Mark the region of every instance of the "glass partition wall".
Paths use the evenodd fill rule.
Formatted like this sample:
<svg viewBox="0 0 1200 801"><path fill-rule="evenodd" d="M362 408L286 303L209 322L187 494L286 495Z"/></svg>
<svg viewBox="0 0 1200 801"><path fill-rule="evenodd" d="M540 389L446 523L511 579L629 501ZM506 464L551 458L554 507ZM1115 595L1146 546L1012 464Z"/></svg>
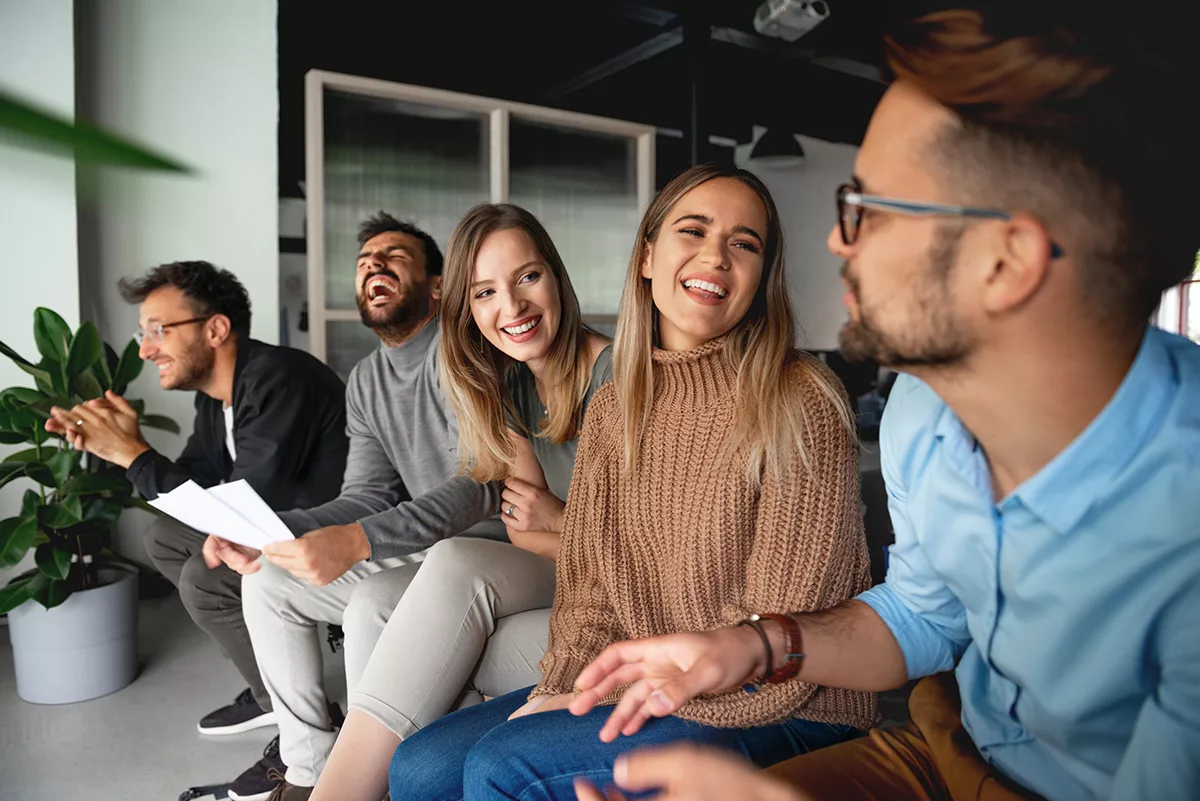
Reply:
<svg viewBox="0 0 1200 801"><path fill-rule="evenodd" d="M354 277L357 227L362 220L381 209L428 230L444 250L453 225L475 203L509 201L526 207L542 221L562 253L588 322L611 333L626 267L640 215L653 193L654 127L551 109L314 70L306 77L306 184L310 350L345 378L354 364L379 343L374 334L361 325L355 301Z"/></svg>

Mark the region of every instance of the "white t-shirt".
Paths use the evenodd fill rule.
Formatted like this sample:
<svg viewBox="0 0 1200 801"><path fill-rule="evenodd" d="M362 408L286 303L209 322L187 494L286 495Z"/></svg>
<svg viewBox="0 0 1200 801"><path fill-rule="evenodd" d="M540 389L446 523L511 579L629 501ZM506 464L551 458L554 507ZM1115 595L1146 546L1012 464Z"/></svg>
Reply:
<svg viewBox="0 0 1200 801"><path fill-rule="evenodd" d="M234 411L231 405L223 409L226 434L226 446L232 460L236 461L236 450L234 434Z"/></svg>

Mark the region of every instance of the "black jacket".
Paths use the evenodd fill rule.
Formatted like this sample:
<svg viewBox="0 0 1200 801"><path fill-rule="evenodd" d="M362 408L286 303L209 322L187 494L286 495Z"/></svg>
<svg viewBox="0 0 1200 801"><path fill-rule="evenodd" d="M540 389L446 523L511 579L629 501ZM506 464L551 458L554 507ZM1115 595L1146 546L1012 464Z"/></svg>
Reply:
<svg viewBox="0 0 1200 801"><path fill-rule="evenodd" d="M140 455L126 473L143 498L154 499L191 479L205 488L227 481L245 479L274 511L317 506L339 495L348 450L344 383L330 368L306 352L249 340L239 344L234 376L233 404L236 463L228 454L222 402L197 391L194 428L179 459L173 462L153 449Z"/></svg>

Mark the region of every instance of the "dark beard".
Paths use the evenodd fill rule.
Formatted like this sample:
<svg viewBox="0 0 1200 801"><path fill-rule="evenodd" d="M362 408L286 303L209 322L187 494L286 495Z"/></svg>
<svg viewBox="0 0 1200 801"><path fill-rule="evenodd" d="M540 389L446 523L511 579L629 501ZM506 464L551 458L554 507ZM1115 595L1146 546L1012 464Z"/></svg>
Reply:
<svg viewBox="0 0 1200 801"><path fill-rule="evenodd" d="M398 302L387 309L382 316L373 313L364 294L357 294L356 300L362 322L367 327L375 331L385 343L405 341L429 317L430 303L425 283L402 294ZM396 278L392 272L384 273Z"/></svg>
<svg viewBox="0 0 1200 801"><path fill-rule="evenodd" d="M872 362L887 367L946 366L962 363L972 350L971 340L960 328L955 317L949 282L964 227L961 223L950 223L941 227L929 248L927 274L913 290L915 308L908 330L898 335L889 335L874 325L867 309L859 303L859 319L847 322L840 334L840 351L849 362ZM850 285L855 298L860 298L858 282L843 268L842 274Z"/></svg>
<svg viewBox="0 0 1200 801"><path fill-rule="evenodd" d="M191 354L186 364L182 364L177 357L175 361L177 371L180 367L185 368L177 374L174 386L170 387L171 390L188 391L201 391L209 382L215 361L215 354L211 349L205 348L197 354Z"/></svg>

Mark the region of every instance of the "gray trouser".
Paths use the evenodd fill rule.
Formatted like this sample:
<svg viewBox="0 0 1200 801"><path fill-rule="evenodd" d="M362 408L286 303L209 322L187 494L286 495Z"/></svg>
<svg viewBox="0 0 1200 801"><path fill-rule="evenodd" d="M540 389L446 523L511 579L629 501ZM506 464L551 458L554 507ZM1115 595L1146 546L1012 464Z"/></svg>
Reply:
<svg viewBox="0 0 1200 801"><path fill-rule="evenodd" d="M260 571L243 577L242 592L246 620L265 686L271 697L280 732L280 755L287 767L286 780L294 785L314 787L337 737L329 719L317 622L342 624L345 634L345 665L348 692L353 693L376 642L394 608L419 568L419 555L359 563L324 588L314 586L263 559Z"/></svg>
<svg viewBox="0 0 1200 801"><path fill-rule="evenodd" d="M249 686L256 701L265 710L271 710L271 701L260 674L243 614L242 597L242 576L223 565L210 570L202 559L201 551L206 535L187 527L170 517L161 516L146 531L146 550L157 569L178 588L183 604L195 623L220 645Z"/></svg>
<svg viewBox="0 0 1200 801"><path fill-rule="evenodd" d="M555 566L549 560L507 543L462 537L443 540L427 551L425 561L389 618L355 691L349 695L349 706L369 713L403 739L453 709L534 684L539 680L538 664L545 650L555 579Z"/></svg>

